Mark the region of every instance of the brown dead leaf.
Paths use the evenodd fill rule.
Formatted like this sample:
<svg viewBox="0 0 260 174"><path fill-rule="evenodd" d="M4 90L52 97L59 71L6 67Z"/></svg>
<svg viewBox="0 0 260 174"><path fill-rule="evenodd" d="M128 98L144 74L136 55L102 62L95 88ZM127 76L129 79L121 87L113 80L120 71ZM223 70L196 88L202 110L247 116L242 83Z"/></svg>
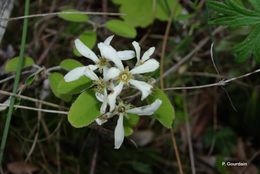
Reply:
<svg viewBox="0 0 260 174"><path fill-rule="evenodd" d="M14 174L32 174L34 172L38 171L39 169L38 167L30 163L27 163L23 161L18 161L16 162L12 162L8 164L7 163L7 167L8 171Z"/></svg>

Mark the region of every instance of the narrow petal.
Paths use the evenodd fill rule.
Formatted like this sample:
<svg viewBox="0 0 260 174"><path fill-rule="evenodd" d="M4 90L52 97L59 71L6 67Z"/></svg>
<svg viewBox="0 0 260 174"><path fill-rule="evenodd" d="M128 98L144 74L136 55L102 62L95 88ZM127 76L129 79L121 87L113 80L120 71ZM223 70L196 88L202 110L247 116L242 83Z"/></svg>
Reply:
<svg viewBox="0 0 260 174"><path fill-rule="evenodd" d="M107 99L108 95L107 97L107 91L105 88L103 98L103 102L100 109L101 114L102 114L106 113L107 109L108 101L108 97Z"/></svg>
<svg viewBox="0 0 260 174"><path fill-rule="evenodd" d="M100 108L100 112L101 114L105 114L106 113L107 105L107 99L105 100L104 101L102 104Z"/></svg>
<svg viewBox="0 0 260 174"><path fill-rule="evenodd" d="M120 94L123 88L124 83L123 85L123 83L119 83L108 96L108 103L110 107L110 112L111 112L115 109L116 101L117 96Z"/></svg>
<svg viewBox="0 0 260 174"><path fill-rule="evenodd" d="M95 62L98 62L99 59L98 58L94 52L90 49L82 42L78 39L77 39L74 41L75 45L75 46L79 53L83 56L90 59Z"/></svg>
<svg viewBox="0 0 260 174"><path fill-rule="evenodd" d="M150 59L148 60L142 64L138 66L137 66L130 71L133 74L139 74L151 72L155 71L159 66L159 62L154 59Z"/></svg>
<svg viewBox="0 0 260 174"><path fill-rule="evenodd" d="M104 80L107 81L115 78L119 76L120 72L121 71L117 68L113 67L109 69L105 72L107 73L102 74L104 75Z"/></svg>
<svg viewBox="0 0 260 174"><path fill-rule="evenodd" d="M98 125L101 125L105 123L106 121L107 123L107 120L98 118L96 119L95 120Z"/></svg>
<svg viewBox="0 0 260 174"><path fill-rule="evenodd" d="M151 92L152 86L149 84L145 82L131 79L129 82L130 84L134 86L139 90L141 91L142 95L141 100L144 100Z"/></svg>
<svg viewBox="0 0 260 174"><path fill-rule="evenodd" d="M102 93L96 92L95 95L98 101L103 102L104 102L104 97L105 97Z"/></svg>
<svg viewBox="0 0 260 174"><path fill-rule="evenodd" d="M99 51L100 49L101 56L111 61L121 70L125 69L124 68L124 67L121 60L120 59L117 54L117 52L112 46L104 44L105 43L99 43L98 45Z"/></svg>
<svg viewBox="0 0 260 174"><path fill-rule="evenodd" d="M111 42L114 36L115 35L112 35L108 37L104 42L104 44L109 45L110 45Z"/></svg>
<svg viewBox="0 0 260 174"><path fill-rule="evenodd" d="M151 115L161 106L162 102L161 100L157 99L152 103L152 104L140 107L130 109L125 112L139 115Z"/></svg>
<svg viewBox="0 0 260 174"><path fill-rule="evenodd" d="M123 51L118 51L117 53L118 57L122 60L129 60L135 57L135 52L131 50L125 50Z"/></svg>
<svg viewBox="0 0 260 174"><path fill-rule="evenodd" d="M140 60L140 55L141 49L138 42L134 41L133 40L132 44L134 47L136 54L137 62L141 61Z"/></svg>
<svg viewBox="0 0 260 174"><path fill-rule="evenodd" d="M99 80L98 76L94 73L94 70L98 69L97 68L97 66L93 65L88 65L85 70L84 73L84 75L91 79L92 80Z"/></svg>
<svg viewBox="0 0 260 174"><path fill-rule="evenodd" d="M149 59L154 52L155 51L155 47L152 47L148 49L143 55L141 59L143 62L144 62Z"/></svg>
<svg viewBox="0 0 260 174"><path fill-rule="evenodd" d="M124 118L123 114L120 114L118 120L117 119L117 124L115 128L114 135L114 141L115 141L114 143L115 147L113 148L118 149L121 147L121 146L123 142L124 138L124 133L123 118Z"/></svg>
<svg viewBox="0 0 260 174"><path fill-rule="evenodd" d="M84 75L84 71L85 71L87 67L85 66L81 67L78 67L68 72L64 77L65 82L69 82L74 81L78 79L82 76Z"/></svg>

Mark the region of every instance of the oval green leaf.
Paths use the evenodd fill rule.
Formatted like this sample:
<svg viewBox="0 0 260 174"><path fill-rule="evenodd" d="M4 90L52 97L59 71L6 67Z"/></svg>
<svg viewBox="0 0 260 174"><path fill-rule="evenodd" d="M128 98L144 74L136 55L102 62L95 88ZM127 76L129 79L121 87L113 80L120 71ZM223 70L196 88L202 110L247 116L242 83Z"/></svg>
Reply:
<svg viewBox="0 0 260 174"><path fill-rule="evenodd" d="M148 100L150 103L157 99L158 99L162 100L162 103L159 109L154 113L153 117L157 119L161 124L167 128L172 128L173 121L175 117L175 112L174 108L171 103L166 94L161 90L157 88L158 89L154 89L153 93L148 97Z"/></svg>
<svg viewBox="0 0 260 174"><path fill-rule="evenodd" d="M53 73L51 73L48 77L48 78L50 85L52 91L56 97L61 99L67 102L71 100L72 96L71 95L67 95L61 94L59 90L58 91L58 87L57 84L61 83L59 82L63 80L63 75L59 73L55 72Z"/></svg>
<svg viewBox="0 0 260 174"><path fill-rule="evenodd" d="M85 14L69 14L66 12L80 12L78 13L82 12L74 9L68 9L66 10L60 11L62 12L58 14L59 17L67 21L76 22L87 22L88 20L88 16Z"/></svg>
<svg viewBox="0 0 260 174"><path fill-rule="evenodd" d="M59 66L67 70L71 70L77 67L83 66L83 64L76 60L72 59L66 59L62 61Z"/></svg>
<svg viewBox="0 0 260 174"><path fill-rule="evenodd" d="M124 126L125 136L128 136L132 135L133 131L134 133L133 129L137 124L139 121L140 117L138 115L134 114L127 114L126 118L125 116L124 119Z"/></svg>
<svg viewBox="0 0 260 174"><path fill-rule="evenodd" d="M91 49L95 46L97 38L97 36L96 32L90 31L86 31L82 33L79 37L79 38L87 47Z"/></svg>
<svg viewBox="0 0 260 174"><path fill-rule="evenodd" d="M17 68L19 60L19 57L15 57L11 59L6 62L4 69L7 72L15 72ZM34 63L33 59L30 57L25 57L24 60L25 60L24 63L23 68L25 68L33 65Z"/></svg>
<svg viewBox="0 0 260 174"><path fill-rule="evenodd" d="M131 38L135 38L137 34L136 29L133 27L129 25L125 22L120 20L111 20L107 22L106 21L105 27L116 34L122 36L122 37Z"/></svg>
<svg viewBox="0 0 260 174"><path fill-rule="evenodd" d="M83 76L77 80L70 82L65 82L64 78L57 84L59 85L55 84L58 86L58 91L62 94L75 94L79 93L88 88L89 88L92 83L91 79L87 78L86 76Z"/></svg>
<svg viewBox="0 0 260 174"><path fill-rule="evenodd" d="M68 114L68 120L70 124L74 127L79 128L87 126L91 123L99 116L100 116L99 105L100 104L96 98L94 92L87 91L89 92L84 92L81 94L80 95L72 105Z"/></svg>

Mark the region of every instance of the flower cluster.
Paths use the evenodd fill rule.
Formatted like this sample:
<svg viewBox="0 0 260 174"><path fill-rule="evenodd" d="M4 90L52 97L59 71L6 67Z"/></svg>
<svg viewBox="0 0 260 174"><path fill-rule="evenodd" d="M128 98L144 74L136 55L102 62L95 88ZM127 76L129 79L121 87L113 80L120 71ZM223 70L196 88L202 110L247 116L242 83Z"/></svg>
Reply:
<svg viewBox="0 0 260 174"><path fill-rule="evenodd" d="M76 68L67 73L64 78L67 83L78 79L82 76L85 76L91 79L95 85L96 95L97 100L101 102L100 112L101 116L96 119L97 124L101 125L111 118L116 115L119 116L114 133L115 139L115 149L119 149L124 139L124 128L123 121L125 116L127 119L127 114L148 115L152 115L161 105L162 101L158 99L153 102L152 104L140 107L133 107L133 105L127 104L120 96L127 93L121 92L131 88L137 88L141 93L141 100L143 100L150 95L153 87L152 85L144 81L146 79L143 74L155 71L159 67L159 63L151 57L155 50L154 46L149 49L141 56L141 49L138 43L134 41L132 44L135 50L116 51L110 44L114 36L110 36L103 42L97 44L100 51L100 55L97 55L83 43L78 39L75 40L75 47L81 55L93 61L93 64ZM124 66L125 61L129 60L134 58L137 60L134 67L130 69L128 66Z"/></svg>

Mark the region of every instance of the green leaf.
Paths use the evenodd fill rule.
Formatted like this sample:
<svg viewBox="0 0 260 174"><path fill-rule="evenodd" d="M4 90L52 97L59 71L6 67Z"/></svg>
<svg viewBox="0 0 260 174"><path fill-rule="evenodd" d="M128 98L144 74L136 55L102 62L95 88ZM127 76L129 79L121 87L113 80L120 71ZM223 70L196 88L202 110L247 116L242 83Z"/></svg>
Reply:
<svg viewBox="0 0 260 174"><path fill-rule="evenodd" d="M221 14L231 15L235 15L238 13L235 11L231 9L233 8L229 8L225 3L213 0L211 0L207 2L208 7L212 9L213 9Z"/></svg>
<svg viewBox="0 0 260 174"><path fill-rule="evenodd" d="M124 119L124 124L125 136L129 136L134 132L133 129L137 124L139 121L140 117L138 115L134 114L127 114L126 118L125 116Z"/></svg>
<svg viewBox="0 0 260 174"><path fill-rule="evenodd" d="M4 69L7 72L15 72L18 66L19 58L20 57L15 57L11 59L6 62ZM23 67L24 68L31 66L34 64L34 60L30 57L25 57L24 61L25 60Z"/></svg>
<svg viewBox="0 0 260 174"><path fill-rule="evenodd" d="M230 0L226 0L223 4L223 2L212 1L208 1L208 7L218 12L218 16L214 19L210 21L210 24L216 24L225 25L233 27L251 25L259 24L260 22L260 13L256 11L250 10L237 2L239 1Z"/></svg>
<svg viewBox="0 0 260 174"><path fill-rule="evenodd" d="M260 1L258 0L249 0L249 1L252 5L256 11L260 12Z"/></svg>
<svg viewBox="0 0 260 174"><path fill-rule="evenodd" d="M148 100L150 103L157 99L163 100L162 101L162 103L159 109L154 113L153 117L157 119L162 125L168 128L172 128L173 121L175 117L175 112L174 108L171 103L166 94L161 90L157 88L158 89L154 89L153 93L148 97Z"/></svg>
<svg viewBox="0 0 260 174"><path fill-rule="evenodd" d="M80 40L91 49L95 46L97 38L96 32L91 31L87 31L83 33L79 36L79 38ZM75 47L74 45L73 50L73 52L75 56L81 57L82 56Z"/></svg>
<svg viewBox="0 0 260 174"><path fill-rule="evenodd" d="M72 96L71 95L67 95L61 94L59 90L58 91L58 87L57 84L61 83L59 82L63 80L63 75L59 73L55 72L53 73L51 73L48 77L48 78L50 85L52 91L56 97L61 99L67 102L70 101Z"/></svg>
<svg viewBox="0 0 260 174"><path fill-rule="evenodd" d="M120 20L109 20L111 21L107 21L105 25L107 29L108 29L118 35L129 38L135 38L137 34L137 33L134 27L133 27L129 25L125 22Z"/></svg>
<svg viewBox="0 0 260 174"><path fill-rule="evenodd" d="M86 126L87 126L95 120L100 114L99 107L99 103L95 97L95 96L94 92L86 91L88 92L83 92L76 100L72 105L69 111L68 116L68 120L70 124L74 127L79 128Z"/></svg>
<svg viewBox="0 0 260 174"><path fill-rule="evenodd" d="M82 12L74 9L68 9L66 10L60 11L65 13L61 14L63 13L58 14L59 17L67 21L76 22L87 22L88 20L88 16L85 14L64 14L67 12Z"/></svg>
<svg viewBox="0 0 260 174"><path fill-rule="evenodd" d="M77 67L79 67L83 66L83 64L76 60L72 59L66 59L62 61L59 66L67 70L71 70Z"/></svg>
<svg viewBox="0 0 260 174"><path fill-rule="evenodd" d="M232 50L235 55L235 61L240 63L245 61L253 55L256 61L260 62L259 54L260 28L260 0L250 0L251 5L253 6L255 10L250 9L245 7L242 1L232 0L225 0L224 2L212 1L208 1L208 6L217 12L217 17L209 22L210 24L225 25L231 27L251 26L252 30L244 40L236 44Z"/></svg>
<svg viewBox="0 0 260 174"><path fill-rule="evenodd" d="M253 28L249 34L243 41L239 43L234 46L233 51L236 57L236 62L240 63L245 61L246 60L252 55L254 55L254 56L257 61L259 57L259 50L260 32L260 24Z"/></svg>
<svg viewBox="0 0 260 174"><path fill-rule="evenodd" d="M182 10L182 6L179 4L177 0L157 0L156 13L156 18L157 18L162 21L167 21L170 16L171 12L175 13L174 14L174 17L176 17L180 14Z"/></svg>
<svg viewBox="0 0 260 174"><path fill-rule="evenodd" d="M65 82L64 78L57 84L56 84L58 87L59 93L64 94L75 94L79 93L88 88L89 88L92 83L91 79L90 79L85 76L83 76L77 80L70 82Z"/></svg>
<svg viewBox="0 0 260 174"><path fill-rule="evenodd" d="M120 9L119 7L120 12L125 14L127 15L122 16L122 17L126 23L134 27L143 27L143 28L149 25L153 22L154 18L153 12L154 14L153 7L153 0L113 0L113 2L120 5Z"/></svg>
<svg viewBox="0 0 260 174"><path fill-rule="evenodd" d="M97 38L97 36L96 32L90 31L86 31L82 33L79 37L80 40L87 46L91 49L95 46Z"/></svg>

